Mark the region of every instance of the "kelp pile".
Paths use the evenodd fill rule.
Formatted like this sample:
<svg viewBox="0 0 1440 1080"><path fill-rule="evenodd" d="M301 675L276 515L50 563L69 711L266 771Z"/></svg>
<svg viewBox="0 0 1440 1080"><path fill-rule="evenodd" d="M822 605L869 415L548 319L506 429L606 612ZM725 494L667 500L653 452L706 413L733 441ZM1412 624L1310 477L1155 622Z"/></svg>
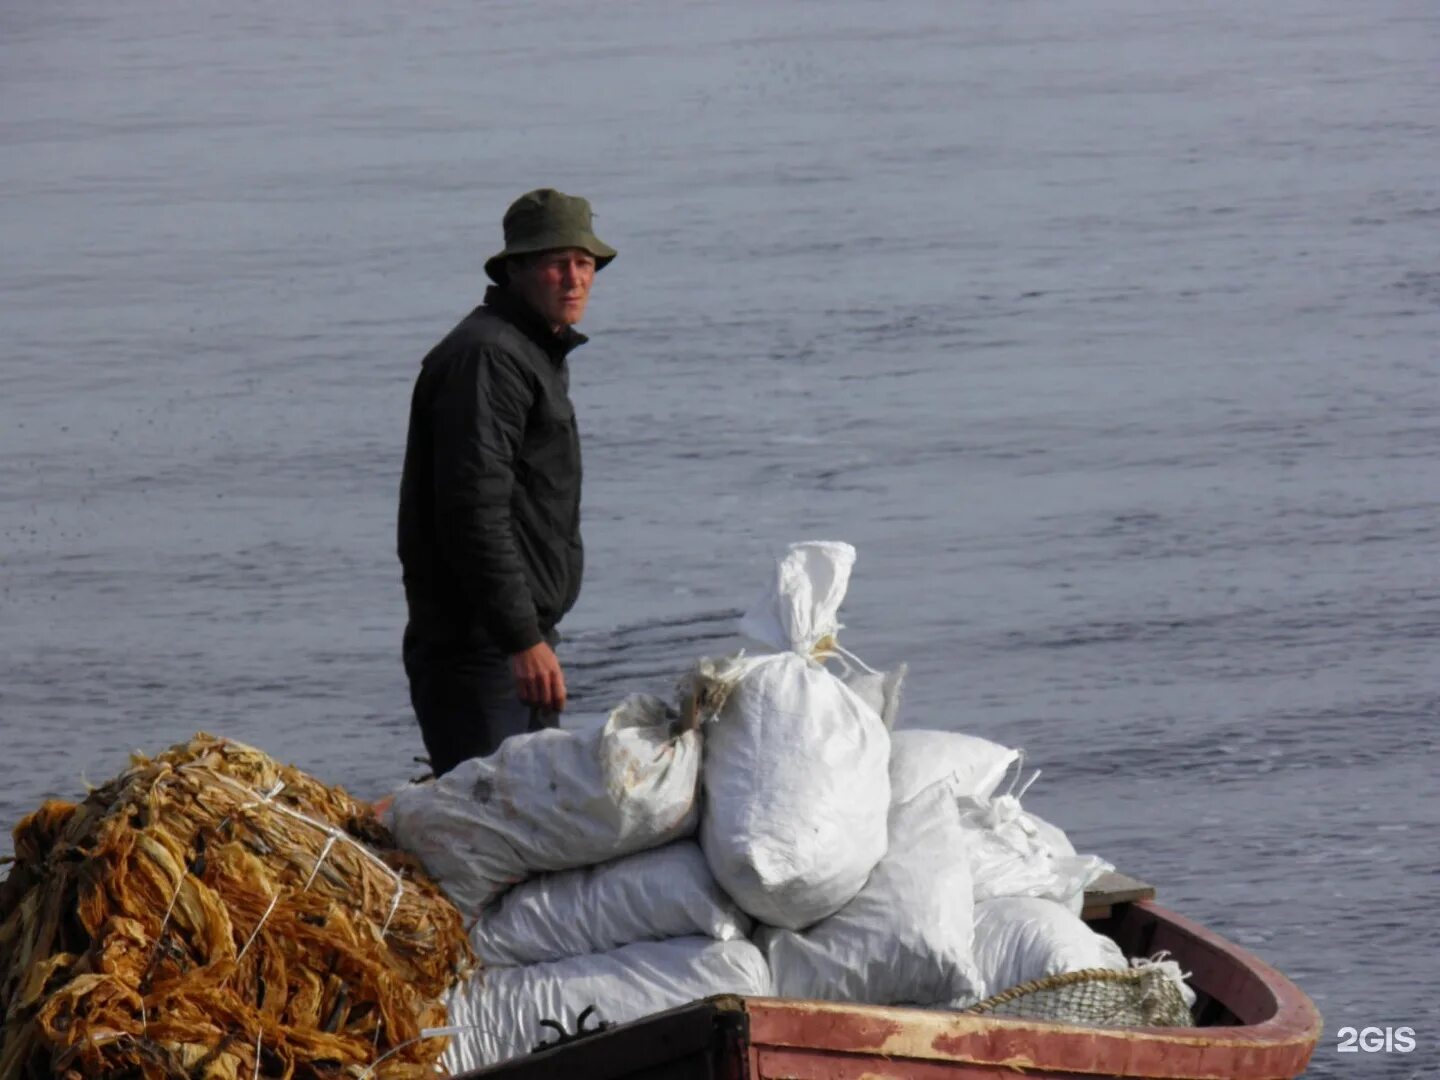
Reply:
<svg viewBox="0 0 1440 1080"><path fill-rule="evenodd" d="M0 1080L110 1077L248 1080L252 1078L433 1077L446 1040L421 1033L447 1024L442 995L473 962L459 913L417 866L399 851L368 809L338 788L328 787L250 747L202 734L152 759L135 757L130 768L77 805L50 801L15 827L15 862L0 890Z"/></svg>

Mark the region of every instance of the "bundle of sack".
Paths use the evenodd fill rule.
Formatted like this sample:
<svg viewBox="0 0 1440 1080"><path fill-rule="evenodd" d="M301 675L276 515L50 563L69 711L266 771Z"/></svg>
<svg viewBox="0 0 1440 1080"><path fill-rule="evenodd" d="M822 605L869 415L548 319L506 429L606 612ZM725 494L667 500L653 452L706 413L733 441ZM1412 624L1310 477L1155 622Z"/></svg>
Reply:
<svg viewBox="0 0 1440 1080"><path fill-rule="evenodd" d="M509 738L490 758L468 760L440 779L412 784L394 795L387 820L395 836L440 882L468 920L471 945L486 967L450 994L448 1067L454 1072L490 1065L534 1050L587 1015L613 1025L721 993L958 1008L1038 977L1087 968L1128 966L1121 950L1078 918L1086 884L1111 867L1097 856L1078 856L1061 830L1022 810L1015 779L1002 795L1001 785L1022 763L1021 752L975 737L948 731L892 730L904 671L874 672L838 644L839 614L856 554L848 543L808 542L791 545L739 629L762 649L692 666L670 700L635 694L589 729L552 729Z"/></svg>

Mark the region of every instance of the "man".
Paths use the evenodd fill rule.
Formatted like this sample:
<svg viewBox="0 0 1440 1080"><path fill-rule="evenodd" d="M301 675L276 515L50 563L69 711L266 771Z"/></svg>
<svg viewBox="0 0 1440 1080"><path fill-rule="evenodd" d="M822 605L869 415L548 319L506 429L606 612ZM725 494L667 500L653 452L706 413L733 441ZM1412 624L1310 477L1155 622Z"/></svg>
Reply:
<svg viewBox="0 0 1440 1080"><path fill-rule="evenodd" d="M617 254L594 235L588 201L543 188L519 197L503 216L505 248L484 264L493 284L475 309L426 356L414 390L401 489L398 537L409 616L403 650L411 697L435 776L442 775L469 757L489 755L509 735L555 725L567 698L564 674L555 653L555 627L579 594L583 561L579 524L581 468L578 434L568 390L567 354L587 339L573 328L583 316L595 274Z"/></svg>

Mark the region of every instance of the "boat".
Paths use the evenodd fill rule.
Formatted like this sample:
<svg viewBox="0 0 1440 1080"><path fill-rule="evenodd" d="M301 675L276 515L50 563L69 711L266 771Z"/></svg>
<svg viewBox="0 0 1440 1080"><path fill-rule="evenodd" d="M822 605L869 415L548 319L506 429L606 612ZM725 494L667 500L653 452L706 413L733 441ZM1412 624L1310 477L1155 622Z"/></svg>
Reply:
<svg viewBox="0 0 1440 1080"><path fill-rule="evenodd" d="M1112 937L1130 957L1153 956L1163 949L1188 973L1195 993L1194 1027L1100 1028L924 1009L720 995L602 1031L574 1035L527 1056L465 1074L463 1080L702 1080L966 1080L1096 1078L1143 1080L1288 1080L1301 1076L1322 1033L1322 1018L1306 995L1286 977L1245 950L1192 921L1155 903L1154 888L1125 875L1109 874L1087 890L1083 916L1093 928Z"/></svg>

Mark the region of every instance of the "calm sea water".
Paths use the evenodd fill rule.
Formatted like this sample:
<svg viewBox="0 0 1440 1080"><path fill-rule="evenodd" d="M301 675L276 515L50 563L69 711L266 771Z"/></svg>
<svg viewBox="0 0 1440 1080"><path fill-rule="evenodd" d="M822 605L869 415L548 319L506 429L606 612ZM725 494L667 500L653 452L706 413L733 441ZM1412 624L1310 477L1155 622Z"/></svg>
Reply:
<svg viewBox="0 0 1440 1080"><path fill-rule="evenodd" d="M1436 985L1440 736L1440 464L1440 10L1427 0L1044 3L432 4L410 9L361 0L265 5L18 1L0 13L0 742L2 823L202 729L247 741L368 796L397 786L420 751L397 654L403 611L392 535L408 395L420 355L477 300L505 204L541 184L588 195L619 258L599 279L573 377L586 448L588 579L563 652L579 711L603 710L627 690L663 690L691 658L732 647L732 624L787 541L837 537L858 546L845 641L875 666L911 665L903 723L957 728L1023 746L1044 773L1027 802L1122 868L1156 882L1169 905L1246 944L1300 982L1327 1017L1312 1076L1430 1076L1440 1070ZM1336 1054L1336 1030L1410 1024L1420 1046L1408 1057Z"/></svg>

